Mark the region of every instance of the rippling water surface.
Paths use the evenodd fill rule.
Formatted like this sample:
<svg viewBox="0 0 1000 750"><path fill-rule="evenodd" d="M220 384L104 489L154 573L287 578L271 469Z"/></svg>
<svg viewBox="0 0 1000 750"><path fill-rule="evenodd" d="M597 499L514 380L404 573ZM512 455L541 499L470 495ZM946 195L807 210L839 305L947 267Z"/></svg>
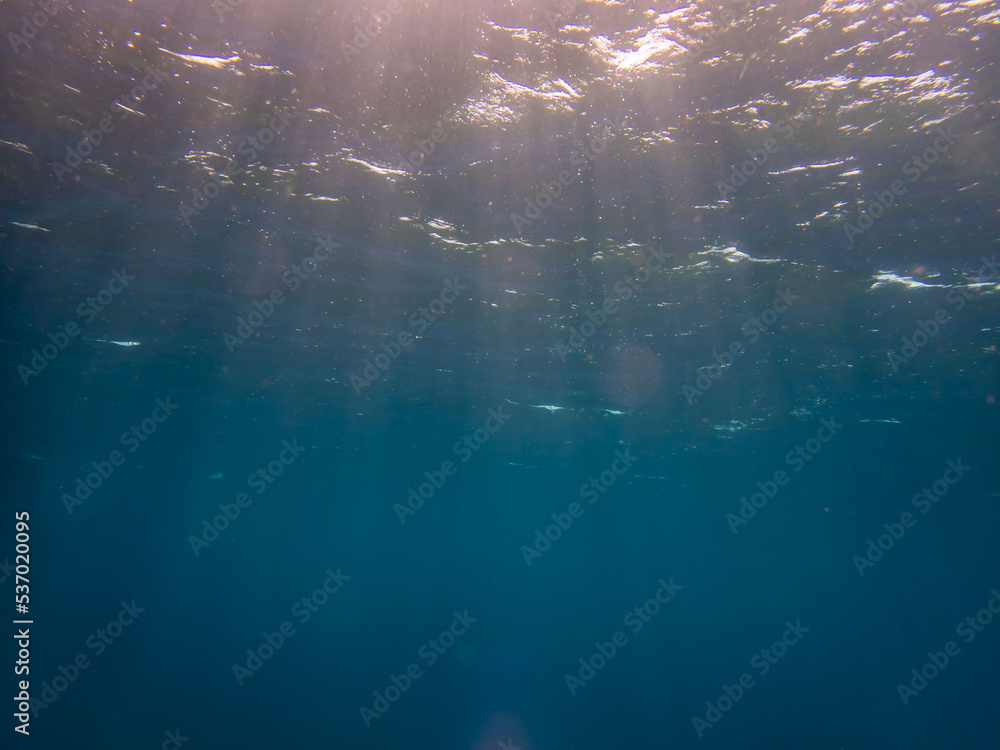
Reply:
<svg viewBox="0 0 1000 750"><path fill-rule="evenodd" d="M996 394L998 390L998 3L966 2L521 2L12 2L1 7L0 226L4 299L0 345L6 374L4 581L30 628L29 662L0 685L9 705L31 694L15 741L48 748L243 747L665 748L995 748L1000 591ZM16 578L17 542L30 545L29 583Z"/></svg>

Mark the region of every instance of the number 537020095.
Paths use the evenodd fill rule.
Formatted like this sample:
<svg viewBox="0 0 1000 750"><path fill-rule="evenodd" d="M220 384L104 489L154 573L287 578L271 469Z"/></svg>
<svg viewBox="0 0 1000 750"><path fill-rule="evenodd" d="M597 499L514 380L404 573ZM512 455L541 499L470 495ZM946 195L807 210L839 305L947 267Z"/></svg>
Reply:
<svg viewBox="0 0 1000 750"><path fill-rule="evenodd" d="M15 514L16 548L15 571L16 575L15 584L15 602L19 605L27 605L29 598L30 546L29 524L30 516L27 511L22 511ZM23 612L22 608L18 607L19 611Z"/></svg>

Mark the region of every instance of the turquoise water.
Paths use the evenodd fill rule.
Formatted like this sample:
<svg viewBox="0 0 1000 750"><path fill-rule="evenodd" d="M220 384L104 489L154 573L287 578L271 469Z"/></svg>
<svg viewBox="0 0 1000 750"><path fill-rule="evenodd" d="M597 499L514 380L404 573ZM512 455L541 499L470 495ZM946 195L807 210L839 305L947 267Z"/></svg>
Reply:
<svg viewBox="0 0 1000 750"><path fill-rule="evenodd" d="M652 748L995 748L1000 628L1000 488L997 476L997 4L968 2L713 4L520 3L28 2L0 8L4 77L0 148L4 304L0 345L7 374L1 584L13 601L0 692L10 705L9 742L48 748L234 747L531 749Z"/></svg>

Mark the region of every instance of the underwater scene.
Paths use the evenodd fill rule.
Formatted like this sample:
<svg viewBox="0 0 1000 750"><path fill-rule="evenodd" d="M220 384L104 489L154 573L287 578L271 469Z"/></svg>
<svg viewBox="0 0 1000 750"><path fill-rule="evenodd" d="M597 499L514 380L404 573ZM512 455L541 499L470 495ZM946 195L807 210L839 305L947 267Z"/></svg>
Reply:
<svg viewBox="0 0 1000 750"><path fill-rule="evenodd" d="M1000 2L985 0L235 0L6 0L0 8L0 225L3 416L0 588L7 618L2 655L5 748L121 750L275 748L386 750L716 750L997 750L1000 683L1000 352Z"/></svg>

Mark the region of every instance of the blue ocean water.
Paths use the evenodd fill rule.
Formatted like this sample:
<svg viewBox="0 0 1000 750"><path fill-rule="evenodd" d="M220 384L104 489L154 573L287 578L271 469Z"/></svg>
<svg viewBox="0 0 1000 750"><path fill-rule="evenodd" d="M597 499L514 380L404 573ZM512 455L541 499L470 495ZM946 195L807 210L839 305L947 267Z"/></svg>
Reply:
<svg viewBox="0 0 1000 750"><path fill-rule="evenodd" d="M997 4L991 2L565 3L268 2L13 2L0 7L3 308L0 350L6 375L0 578L10 618L0 691L9 710L4 746L107 748L341 747L573 750L604 748L996 748L1000 610L998 432Z"/></svg>

